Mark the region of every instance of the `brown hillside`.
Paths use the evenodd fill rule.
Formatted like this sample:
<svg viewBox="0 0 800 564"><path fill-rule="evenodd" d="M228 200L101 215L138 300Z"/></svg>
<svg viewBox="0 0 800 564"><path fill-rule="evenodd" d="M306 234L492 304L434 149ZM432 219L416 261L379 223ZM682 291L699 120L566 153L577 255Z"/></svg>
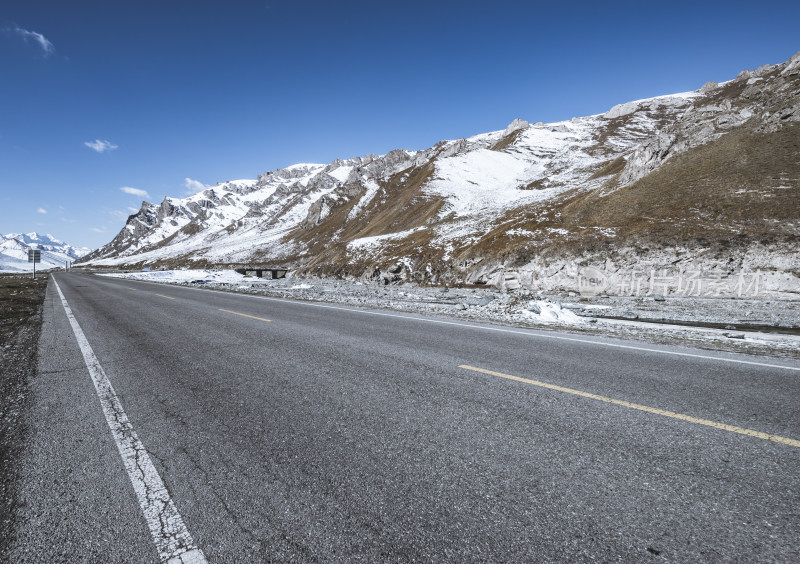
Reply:
<svg viewBox="0 0 800 564"><path fill-rule="evenodd" d="M658 170L629 186L605 196L593 192L579 195L563 207L564 224L569 227L588 226L617 229L617 238L623 240L631 236L685 245L700 240L721 240L739 235L761 240L784 234L795 234L800 216L800 124L793 123L772 134L757 134L747 129L735 130L708 144L673 158Z"/></svg>

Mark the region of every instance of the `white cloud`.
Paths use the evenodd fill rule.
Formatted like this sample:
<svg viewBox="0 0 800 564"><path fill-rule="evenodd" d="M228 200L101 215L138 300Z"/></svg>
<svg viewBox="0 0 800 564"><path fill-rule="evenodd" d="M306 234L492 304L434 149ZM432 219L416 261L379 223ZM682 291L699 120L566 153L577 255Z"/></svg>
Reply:
<svg viewBox="0 0 800 564"><path fill-rule="evenodd" d="M206 189L210 187L209 185L206 185L199 181L187 177L184 182L184 186L186 187L188 195L192 195Z"/></svg>
<svg viewBox="0 0 800 564"><path fill-rule="evenodd" d="M84 145L90 148L99 153L102 153L106 151L110 151L118 148L118 146L114 144L107 140L96 139L95 141L91 142L84 142Z"/></svg>
<svg viewBox="0 0 800 564"><path fill-rule="evenodd" d="M47 210L41 207L39 207L36 211L41 214L47 214Z"/></svg>
<svg viewBox="0 0 800 564"><path fill-rule="evenodd" d="M150 198L150 196L146 190L139 189L132 187L126 186L122 186L124 187L120 187L120 190L125 193L145 198Z"/></svg>
<svg viewBox="0 0 800 564"><path fill-rule="evenodd" d="M21 28L18 26L11 28L6 28L2 31L13 33L21 37L25 42L32 41L39 45L42 49L45 57L49 56L55 52L55 47L51 42L40 33Z"/></svg>
<svg viewBox="0 0 800 564"><path fill-rule="evenodd" d="M98 233L103 233L105 232L105 228L104 227L102 228L92 227L91 230Z"/></svg>
<svg viewBox="0 0 800 564"><path fill-rule="evenodd" d="M119 210L112 210L108 213L116 218L120 219L125 220L127 219L129 215L127 212Z"/></svg>
<svg viewBox="0 0 800 564"><path fill-rule="evenodd" d="M130 206L128 206L127 209L130 213L137 213L139 210L137 208Z"/></svg>

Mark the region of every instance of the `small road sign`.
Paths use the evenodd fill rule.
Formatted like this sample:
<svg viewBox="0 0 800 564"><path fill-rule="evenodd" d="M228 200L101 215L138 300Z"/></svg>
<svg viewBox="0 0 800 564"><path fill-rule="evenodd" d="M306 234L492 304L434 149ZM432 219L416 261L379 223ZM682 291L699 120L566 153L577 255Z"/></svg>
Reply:
<svg viewBox="0 0 800 564"><path fill-rule="evenodd" d="M35 280L35 273L36 263L41 263L41 250L37 249L28 249L28 259L29 263L33 263L33 277Z"/></svg>

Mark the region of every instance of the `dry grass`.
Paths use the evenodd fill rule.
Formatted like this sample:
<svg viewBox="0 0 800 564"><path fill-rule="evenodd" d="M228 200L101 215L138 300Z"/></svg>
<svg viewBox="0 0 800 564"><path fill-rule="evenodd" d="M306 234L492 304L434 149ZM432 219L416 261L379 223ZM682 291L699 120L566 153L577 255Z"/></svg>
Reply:
<svg viewBox="0 0 800 564"><path fill-rule="evenodd" d="M538 179L528 184L519 188L522 190L541 190L549 188L548 179Z"/></svg>
<svg viewBox="0 0 800 564"><path fill-rule="evenodd" d="M642 249L681 246L710 248L720 254L744 249L754 242L799 244L797 226L800 221L800 124L789 124L777 133L762 135L743 129L734 131L713 142L670 160L661 169L631 185L605 196L592 192L567 192L554 200L510 210L497 220L479 241L454 252L455 261L469 261L483 257L512 266L524 265L536 257L565 257L599 253L613 258L620 249L629 246ZM609 176L611 182L625 163L616 158L595 173L595 177ZM518 229L529 231L527 236L512 236L507 232Z"/></svg>
<svg viewBox="0 0 800 564"><path fill-rule="evenodd" d="M346 244L357 238L383 235L409 230L428 224L435 220L444 202L439 198L429 197L421 191L434 172L433 162L422 167L409 169L396 173L380 184L380 188L371 201L360 213L358 219L346 223L346 218L364 192L363 188L359 193L348 199L336 199L329 202L332 206L327 217L317 225L309 226L302 230L296 229L286 238L308 244L310 258L290 257L302 263L300 271L320 275L342 274L359 269L370 269L370 264L360 264L347 260ZM422 242L413 237L398 243L398 253L400 248L415 247ZM391 249L391 256L399 256Z"/></svg>
<svg viewBox="0 0 800 564"><path fill-rule="evenodd" d="M693 242L699 239L722 240L738 235L759 239L767 238L781 232L782 226L800 220L800 124L791 124L768 137L743 130L736 130L713 142L673 158L658 170L635 183L604 197L591 193L580 195L564 206L563 215L567 226L589 226L618 229L618 235L623 238L635 235L679 244ZM786 233L794 233L796 228L790 228Z"/></svg>
<svg viewBox="0 0 800 564"><path fill-rule="evenodd" d="M590 176L588 180L593 180L607 176L616 175L622 172L627 161L621 156L610 161L603 166Z"/></svg>
<svg viewBox="0 0 800 564"><path fill-rule="evenodd" d="M519 128L518 130L514 131L509 134L504 136L493 145L490 149L496 151L501 151L506 148L514 144L517 140L524 130Z"/></svg>
<svg viewBox="0 0 800 564"><path fill-rule="evenodd" d="M0 345L4 345L12 340L20 325L26 323L39 312L44 298L48 274L37 274L37 279L33 279L31 274L2 274L0 278Z"/></svg>
<svg viewBox="0 0 800 564"><path fill-rule="evenodd" d="M434 171L434 162L430 162L423 166L399 172L380 184L381 188L366 210L367 223L363 225L354 224L347 227L342 234L344 239L350 240L355 238L382 235L415 228L426 224L434 218L443 204L442 200L426 196L422 191L423 186L432 178Z"/></svg>

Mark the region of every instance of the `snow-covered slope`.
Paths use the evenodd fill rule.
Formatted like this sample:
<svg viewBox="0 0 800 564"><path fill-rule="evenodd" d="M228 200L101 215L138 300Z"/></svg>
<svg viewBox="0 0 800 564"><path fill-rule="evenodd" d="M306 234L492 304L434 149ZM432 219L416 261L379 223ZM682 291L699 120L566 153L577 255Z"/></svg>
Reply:
<svg viewBox="0 0 800 564"><path fill-rule="evenodd" d="M639 246L649 237L673 237L672 246L695 246L744 233L760 237L770 234L787 205L764 209L764 217L744 228L741 211L766 202L791 202L799 190L791 156L775 161L796 133L800 115L800 53L786 63L761 67L722 84L710 83L695 91L623 103L602 114L546 124L514 120L506 129L441 143L422 151L396 150L382 156L370 155L323 164L300 164L262 174L257 179L224 182L185 199L167 198L156 206L145 201L114 240L87 256L83 262L96 265L153 264L200 266L251 263L282 264L308 273L356 276L378 269L396 269L402 278L418 274L435 281L440 273L458 271L460 280L488 280L496 273L548 254L569 253L577 256L596 245ZM752 166L761 176L782 179L778 184L760 187L750 199L728 197L737 190L752 190L742 179L735 161L727 162L738 147L752 151ZM709 199L714 199L714 222L697 222L695 216ZM796 223L784 223L777 231L788 237L796 235ZM679 180L685 170L697 171L690 179ZM657 187L650 181L661 174ZM767 154L761 147L778 149Z"/></svg>
<svg viewBox="0 0 800 564"><path fill-rule="evenodd" d="M28 249L41 249L41 263L37 263L37 269L46 269L56 267L64 267L67 261L72 262L89 253L91 249L85 248L77 248L63 242L48 234L41 235L35 232L24 234L16 234L0 235L0 271L9 272L29 271L33 270L33 265L28 262Z"/></svg>
<svg viewBox="0 0 800 564"><path fill-rule="evenodd" d="M415 199L441 202L436 218L466 219L478 213L483 220L512 206L539 201L576 187L590 189L599 186L603 181L589 178L594 170L609 158L632 150L648 127L652 131L655 120L649 114L674 115L686 109L690 95L662 97L663 103L634 114L611 136L604 148L597 145L596 134L608 121L599 115L559 123L530 125L518 119L509 129L441 143L430 149L417 152L398 150L382 156L371 155L323 164L301 164L262 174L257 180L224 182L187 198L167 198L156 206L145 201L114 241L87 257L94 264L114 264L133 261L153 261L181 257L227 263L249 261L258 250L282 261L291 256L302 256L307 249L289 236L292 231L322 224L334 209L349 203L345 222L367 223L380 212L377 208L390 200L395 192L407 189L413 174L427 168L429 172ZM341 240L341 234L332 233L329 242Z"/></svg>

